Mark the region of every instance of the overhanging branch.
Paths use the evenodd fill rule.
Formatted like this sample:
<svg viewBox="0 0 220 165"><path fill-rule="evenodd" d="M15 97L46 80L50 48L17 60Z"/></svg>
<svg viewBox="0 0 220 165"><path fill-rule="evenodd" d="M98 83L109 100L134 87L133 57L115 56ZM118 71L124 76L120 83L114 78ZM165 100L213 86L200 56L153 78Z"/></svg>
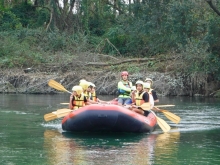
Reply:
<svg viewBox="0 0 220 165"><path fill-rule="evenodd" d="M206 1L213 10L214 12L220 16L220 11L213 5L212 0L206 0Z"/></svg>

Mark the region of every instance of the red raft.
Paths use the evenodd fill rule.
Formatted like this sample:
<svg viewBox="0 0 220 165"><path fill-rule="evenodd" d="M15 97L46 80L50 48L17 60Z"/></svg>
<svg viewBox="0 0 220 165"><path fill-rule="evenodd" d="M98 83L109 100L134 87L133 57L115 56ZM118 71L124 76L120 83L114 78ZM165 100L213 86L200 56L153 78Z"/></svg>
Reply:
<svg viewBox="0 0 220 165"><path fill-rule="evenodd" d="M127 132L138 133L149 132L149 133L153 131L157 123L155 115L154 116L151 112L147 117L138 114L123 107L115 105L92 104L79 109L72 112L63 118L62 123L62 129L66 131L77 132L98 132L102 131L115 132Z"/></svg>

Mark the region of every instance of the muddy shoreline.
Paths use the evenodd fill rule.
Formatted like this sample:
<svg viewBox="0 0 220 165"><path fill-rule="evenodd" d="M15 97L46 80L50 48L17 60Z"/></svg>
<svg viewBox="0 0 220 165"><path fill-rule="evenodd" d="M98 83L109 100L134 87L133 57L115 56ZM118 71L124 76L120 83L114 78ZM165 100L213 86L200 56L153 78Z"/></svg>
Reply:
<svg viewBox="0 0 220 165"><path fill-rule="evenodd" d="M24 69L18 69L2 70L0 73L1 78L0 81L0 93L14 93L37 94L51 94L60 93L60 92L48 86L48 82L51 78L62 84L67 90L71 90L74 85L77 85L80 79L85 79L92 82L96 84L97 88L97 93L105 95L117 95L117 84L120 79L120 73L108 70L88 71L83 70L79 71L57 70L50 69L50 71L43 69L35 69L28 68ZM146 77L150 77L154 82L153 87L157 92L159 96L189 96L214 97L218 97L220 92L219 88L220 84L219 81L215 81L207 78L206 80L200 75L196 75L193 77L182 76L181 74L177 75L173 75L168 73L148 72L143 74L139 73L130 74L129 79L134 83L138 80Z"/></svg>

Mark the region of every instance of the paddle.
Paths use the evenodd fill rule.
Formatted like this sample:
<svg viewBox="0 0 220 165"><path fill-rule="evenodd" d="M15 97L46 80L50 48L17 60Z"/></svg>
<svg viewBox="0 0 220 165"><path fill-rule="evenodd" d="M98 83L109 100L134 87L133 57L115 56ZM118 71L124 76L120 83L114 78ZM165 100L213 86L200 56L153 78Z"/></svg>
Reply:
<svg viewBox="0 0 220 165"><path fill-rule="evenodd" d="M170 130L171 128L170 127L165 121L157 116L156 115L151 109L150 111L151 113L155 115L157 122L161 129L165 132L171 131Z"/></svg>
<svg viewBox="0 0 220 165"><path fill-rule="evenodd" d="M145 103L143 103L140 107L144 110L150 110L151 108L151 106L149 102Z"/></svg>
<svg viewBox="0 0 220 165"><path fill-rule="evenodd" d="M57 118L56 114L52 113L48 113L50 114L45 114L44 116L44 120L47 121L53 120Z"/></svg>
<svg viewBox="0 0 220 165"><path fill-rule="evenodd" d="M49 80L48 85L51 87L61 91L67 92L71 94L73 94L71 92L64 88L66 87L63 86L59 83L54 80L50 79L52 80Z"/></svg>
<svg viewBox="0 0 220 165"><path fill-rule="evenodd" d="M155 105L155 107L171 107L176 105Z"/></svg>
<svg viewBox="0 0 220 165"><path fill-rule="evenodd" d="M45 121L49 121L59 118L63 117L67 115L74 110L66 109L60 109L51 113L46 114L44 115L44 119Z"/></svg>
<svg viewBox="0 0 220 165"><path fill-rule="evenodd" d="M155 111L161 112L170 120L177 124L180 122L181 118L178 116L172 113L167 110L160 109Z"/></svg>
<svg viewBox="0 0 220 165"><path fill-rule="evenodd" d="M144 103L140 106L143 110L147 110L153 113L156 118L157 122L160 127L164 132L168 132L170 130L170 126L162 119L157 116L156 115L151 109L150 111L151 107L149 101L148 103Z"/></svg>
<svg viewBox="0 0 220 165"><path fill-rule="evenodd" d="M179 123L181 119L180 118L180 117L172 113L167 110L157 110L156 108L156 111L164 113L165 116L170 120L177 124ZM150 109L150 104L148 103L143 103L141 106L142 109L145 110L150 110L151 108ZM154 106L157 107L159 106ZM164 106L163 104L162 106Z"/></svg>

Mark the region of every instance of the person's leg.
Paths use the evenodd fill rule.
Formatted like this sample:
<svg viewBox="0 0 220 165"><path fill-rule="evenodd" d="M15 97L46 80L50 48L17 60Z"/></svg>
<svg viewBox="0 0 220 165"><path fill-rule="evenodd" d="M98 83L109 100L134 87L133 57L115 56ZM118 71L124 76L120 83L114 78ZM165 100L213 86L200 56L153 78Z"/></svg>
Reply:
<svg viewBox="0 0 220 165"><path fill-rule="evenodd" d="M124 102L124 105L131 105L132 103L132 102L131 98L126 98Z"/></svg>
<svg viewBox="0 0 220 165"><path fill-rule="evenodd" d="M131 110L139 114L144 115L144 111L140 109L134 108Z"/></svg>
<svg viewBox="0 0 220 165"><path fill-rule="evenodd" d="M144 111L144 115L143 113L144 116L148 116L150 112L148 111Z"/></svg>
<svg viewBox="0 0 220 165"><path fill-rule="evenodd" d="M123 98L119 97L118 100L118 105L121 106L123 105Z"/></svg>

